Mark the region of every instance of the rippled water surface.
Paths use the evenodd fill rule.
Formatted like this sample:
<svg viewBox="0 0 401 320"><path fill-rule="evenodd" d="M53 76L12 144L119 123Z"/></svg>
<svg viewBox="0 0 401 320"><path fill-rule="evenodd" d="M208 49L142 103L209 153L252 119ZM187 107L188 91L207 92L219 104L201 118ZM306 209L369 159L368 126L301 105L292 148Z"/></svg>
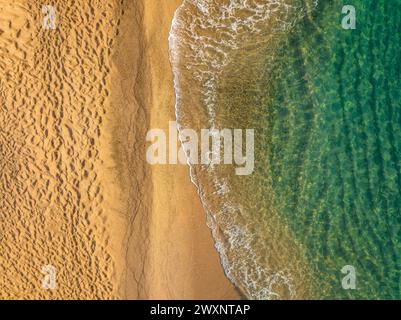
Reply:
<svg viewBox="0 0 401 320"><path fill-rule="evenodd" d="M248 297L259 299L292 298L401 298L401 171L401 84L400 73L401 51L401 0L352 1L356 11L356 30L344 30L341 24L344 1L258 1L186 0L176 12L170 36L170 46L177 98L177 119L181 128L224 128L255 129L255 172L249 176L236 176L232 166L216 166L192 165L191 175L198 188L227 275ZM356 269L356 290L343 290L341 269L348 264Z"/></svg>

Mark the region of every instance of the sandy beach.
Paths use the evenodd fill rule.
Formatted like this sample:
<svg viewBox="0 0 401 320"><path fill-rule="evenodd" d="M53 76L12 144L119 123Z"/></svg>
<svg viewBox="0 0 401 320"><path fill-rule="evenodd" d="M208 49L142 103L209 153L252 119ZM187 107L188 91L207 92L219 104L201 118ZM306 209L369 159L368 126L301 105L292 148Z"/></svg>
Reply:
<svg viewBox="0 0 401 320"><path fill-rule="evenodd" d="M183 165L150 166L146 164L146 177L150 183L148 191L141 199L149 197L149 203L142 202L134 222L132 238L129 239L128 256L129 270L127 274L125 295L130 298L174 299L182 298L187 299L233 299L239 297L237 292L225 277L217 252L214 247L210 232L206 225L206 218L195 188L190 181L188 167ZM148 123L147 127L140 126L139 129L147 129L159 128L168 132L169 121L175 120L174 109L175 102L171 68L168 57L168 36L174 12L181 1L170 0L168 1L144 1L133 8L127 7L127 21L133 21L130 17L131 10L138 12L141 17L139 29L143 28L140 35L142 42L136 67L138 74L137 80L134 84L134 96L138 98L137 103ZM128 32L122 44L123 49L131 46L135 50ZM144 162L145 151L139 152ZM143 259L143 264L137 261ZM139 187L141 181L137 181Z"/></svg>
<svg viewBox="0 0 401 320"><path fill-rule="evenodd" d="M209 230L206 225L206 218L195 188L190 181L188 167L181 165L151 166L146 162L146 132L154 127L167 130L169 121L174 120L174 94L171 69L168 58L168 35L173 14L180 2L176 0L136 1L53 1L57 11L56 30L47 30L42 27L42 3L38 1L1 1L0 6L0 216L0 299L196 299L239 298L239 294L225 276ZM46 285L49 276L54 278L56 286L49 289Z"/></svg>

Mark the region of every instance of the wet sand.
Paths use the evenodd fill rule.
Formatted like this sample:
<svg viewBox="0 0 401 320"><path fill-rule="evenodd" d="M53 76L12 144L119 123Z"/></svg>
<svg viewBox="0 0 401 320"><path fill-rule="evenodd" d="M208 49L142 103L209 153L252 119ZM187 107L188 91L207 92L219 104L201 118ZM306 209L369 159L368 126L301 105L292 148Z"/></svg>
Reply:
<svg viewBox="0 0 401 320"><path fill-rule="evenodd" d="M217 252L214 247L210 232L206 225L206 218L195 188L190 180L188 167L183 165L168 165L164 166L146 166L151 183L150 205L146 207L146 216L139 214L134 230L141 230L146 236L142 236L141 232L135 232L129 244L129 252L137 251L137 255L130 255L129 264L131 272L127 278L127 296L131 298L183 299L196 299L239 298L238 294L224 274ZM158 128L168 131L168 122L175 120L174 109L175 102L171 68L168 59L168 35L174 11L181 1L144 1L135 9L143 12L142 29L143 49L137 62L139 67L135 93L137 94L138 102L145 111L149 129ZM138 254L138 245L144 238L148 239L142 247ZM130 287L131 277L137 280L138 286ZM140 257L146 257L144 265L138 264Z"/></svg>
<svg viewBox="0 0 401 320"><path fill-rule="evenodd" d="M186 166L168 166L152 167L145 162L146 132L151 128L167 129L169 119L174 121L174 94L168 56L168 33L173 13L179 1L55 1L57 12L57 30L42 30L41 1L5 1L0 4L0 198L0 251L0 297L5 299L16 298L55 299L184 298L237 298L238 294L226 278L205 221L205 216ZM48 276L46 266L54 267L57 287L51 290L42 287Z"/></svg>

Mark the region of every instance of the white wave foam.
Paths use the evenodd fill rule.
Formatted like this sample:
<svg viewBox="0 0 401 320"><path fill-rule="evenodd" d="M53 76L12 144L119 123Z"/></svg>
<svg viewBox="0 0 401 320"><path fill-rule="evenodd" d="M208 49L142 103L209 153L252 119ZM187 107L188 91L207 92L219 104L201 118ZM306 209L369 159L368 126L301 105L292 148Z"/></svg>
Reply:
<svg viewBox="0 0 401 320"><path fill-rule="evenodd" d="M245 42L258 34L258 46L262 47L268 44L268 32L284 32L294 26L294 17L301 18L307 11L306 7L287 4L296 1L274 0L184 0L174 15L169 37L170 59L174 75L174 85L176 96L176 114L179 132L188 124L181 121L181 116L193 106L186 106L185 101L197 90L207 115L207 126L211 129L216 128L216 86L222 71L231 61L234 52L241 49ZM216 196L221 198L220 209L216 211L211 208L210 194L206 195L199 175L195 173L195 169L188 161L192 181L196 186L207 215L207 222L215 240L215 246L220 255L222 264L228 278L241 289L251 299L270 299L277 298L278 294L274 292L274 286L278 284L285 285L294 298L296 293L290 276L283 271L274 271L261 262L254 249L252 232L246 224L241 225L236 222L238 218L247 216L242 207L229 196L231 191L227 181L223 181L213 173L214 168L208 168L216 190ZM191 87L192 92L181 90L186 82L197 83ZM273 17L281 21L275 21L273 30L267 28ZM312 5L317 5L317 1L313 1Z"/></svg>

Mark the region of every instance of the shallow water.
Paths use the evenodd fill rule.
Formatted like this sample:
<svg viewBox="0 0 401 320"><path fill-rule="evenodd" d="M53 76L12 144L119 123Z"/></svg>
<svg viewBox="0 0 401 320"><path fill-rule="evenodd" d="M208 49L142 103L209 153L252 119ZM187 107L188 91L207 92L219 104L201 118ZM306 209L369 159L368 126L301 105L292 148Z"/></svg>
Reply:
<svg viewBox="0 0 401 320"><path fill-rule="evenodd" d="M343 1L243 1L185 1L177 11L170 35L171 59L174 71L177 100L177 118L180 128L250 128L255 129L255 172L249 176L236 176L232 166L216 166L192 165L191 176L198 188L227 275L249 298L262 299L287 298L401 298L401 217L400 213L401 165L400 37L401 31L400 1L354 1L357 23L355 30L346 30L341 27ZM347 264L356 268L356 290L345 290L341 284L344 275L340 271Z"/></svg>

